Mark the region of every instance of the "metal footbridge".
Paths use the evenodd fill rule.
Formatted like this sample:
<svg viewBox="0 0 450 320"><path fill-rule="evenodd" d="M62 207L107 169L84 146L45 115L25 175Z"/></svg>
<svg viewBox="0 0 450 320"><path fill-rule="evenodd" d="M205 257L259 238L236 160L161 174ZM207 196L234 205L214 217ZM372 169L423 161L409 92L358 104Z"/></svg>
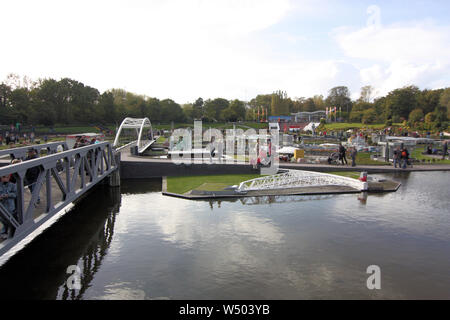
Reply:
<svg viewBox="0 0 450 320"><path fill-rule="evenodd" d="M296 188L315 187L344 186L352 188L359 191L364 191L368 189L368 183L362 181L347 177L324 173L300 170L287 170L275 175L265 176L245 181L240 183L237 189L238 192L258 191Z"/></svg>
<svg viewBox="0 0 450 320"><path fill-rule="evenodd" d="M115 152L110 142L104 142L70 150L69 151L65 142L57 142L48 144L31 146L23 148L17 148L0 151L0 155L8 155L12 158L19 159L25 156L26 151L30 148L47 151L47 155L42 157L6 166L0 168L0 177L11 175L15 180L16 191L14 196L8 195L14 199L16 211L12 212L0 202L0 220L7 228L7 239L0 239L0 258L13 247L26 238L44 224L63 210L70 204L77 200L97 184L103 181L109 176L111 186L117 185L118 173L120 162L120 153ZM38 173L35 181L30 184L26 177L26 172L31 169ZM57 153L58 149L63 151Z"/></svg>
<svg viewBox="0 0 450 320"><path fill-rule="evenodd" d="M0 176L12 176L16 191L8 196L14 198L15 208L14 213L0 202L0 223L7 228L7 234L5 239L0 239L0 259L12 248L27 238L51 219L63 211L72 203L80 198L93 187L109 178L108 182L112 186L117 186L121 183L119 171L121 150L127 147L136 147L138 154L145 152L155 141L150 120L146 118L125 118L121 124L113 143L105 142L90 145L70 150L64 141L0 150L0 158L9 157L6 161L0 160L6 166L0 167ZM34 149L42 157L9 165L11 159L25 160L27 153L30 148ZM132 129L132 141L124 145L119 145L120 138L123 133L123 129ZM27 180L27 173L31 170L39 173L31 182Z"/></svg>
<svg viewBox="0 0 450 320"><path fill-rule="evenodd" d="M132 147L137 146L138 155L143 153L156 141L153 137L153 132L151 123L148 118L130 118L126 117L122 122L117 132L113 145L117 152L128 147ZM137 139L130 142L124 145L120 145L120 139L123 135L123 129L134 129L137 136ZM148 135L147 133L143 130L148 130Z"/></svg>

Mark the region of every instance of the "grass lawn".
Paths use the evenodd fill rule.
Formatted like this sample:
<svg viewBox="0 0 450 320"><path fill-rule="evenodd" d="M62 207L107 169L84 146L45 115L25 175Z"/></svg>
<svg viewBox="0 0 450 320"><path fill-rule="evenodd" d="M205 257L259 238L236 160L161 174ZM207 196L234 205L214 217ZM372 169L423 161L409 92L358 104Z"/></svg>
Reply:
<svg viewBox="0 0 450 320"><path fill-rule="evenodd" d="M359 165L390 165L390 163L388 163L371 159L370 160L370 155L372 154L368 153L358 152L357 155L356 160L356 164ZM347 160L350 165L351 163L351 157L347 157Z"/></svg>
<svg viewBox="0 0 450 320"><path fill-rule="evenodd" d="M425 150L425 147L420 147L422 148L416 148L412 151L411 156L413 158L421 161L420 163L423 164L450 164L450 160L444 159L446 160L442 160L442 156L441 155L438 159L430 157L426 155L422 154ZM426 162L421 162L423 161L421 160L426 160ZM427 161L431 159L431 163ZM436 160L433 163L432 159Z"/></svg>
<svg viewBox="0 0 450 320"><path fill-rule="evenodd" d="M64 126L66 127L54 127L54 132L60 134L69 134L90 133L98 133L101 131L96 128L97 127L85 126L73 126L75 127L68 126ZM46 127L36 127L36 132L37 134L46 133L50 132L50 128Z"/></svg>
<svg viewBox="0 0 450 320"><path fill-rule="evenodd" d="M359 129L364 128L379 129L383 129L386 127L385 124L373 124L369 125L360 123L330 123L325 125L325 129L328 130L340 130Z"/></svg>
<svg viewBox="0 0 450 320"><path fill-rule="evenodd" d="M160 136L156 141L157 144L162 144L166 142L167 140L168 139L163 136Z"/></svg>
<svg viewBox="0 0 450 320"><path fill-rule="evenodd" d="M196 176L174 177L167 177L167 192L182 194L194 189L200 190L211 191L219 191L224 189L225 187L238 184L241 182L259 177L261 176L257 174L245 174L241 175L214 175Z"/></svg>
<svg viewBox="0 0 450 320"><path fill-rule="evenodd" d="M352 178L357 179L360 177L360 172L350 172L344 171L346 172L341 171L339 172L327 172L327 173L336 175L341 176L348 177Z"/></svg>

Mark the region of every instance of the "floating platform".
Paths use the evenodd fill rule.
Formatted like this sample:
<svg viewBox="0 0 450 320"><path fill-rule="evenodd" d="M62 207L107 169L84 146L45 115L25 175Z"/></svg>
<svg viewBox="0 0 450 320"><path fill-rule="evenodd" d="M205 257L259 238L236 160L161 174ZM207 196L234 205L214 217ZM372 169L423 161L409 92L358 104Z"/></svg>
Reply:
<svg viewBox="0 0 450 320"><path fill-rule="evenodd" d="M193 200L209 199L232 198L267 196L277 196L300 195L318 195L341 194L351 194L360 193L363 191L347 186L314 186L294 188L274 189L266 190L248 191L244 193L233 190L212 191L192 190L182 194L167 192L167 181L164 176L162 190L163 195ZM379 181L368 181L368 189L364 192L372 193L393 192L397 191L401 184L391 180L381 180Z"/></svg>

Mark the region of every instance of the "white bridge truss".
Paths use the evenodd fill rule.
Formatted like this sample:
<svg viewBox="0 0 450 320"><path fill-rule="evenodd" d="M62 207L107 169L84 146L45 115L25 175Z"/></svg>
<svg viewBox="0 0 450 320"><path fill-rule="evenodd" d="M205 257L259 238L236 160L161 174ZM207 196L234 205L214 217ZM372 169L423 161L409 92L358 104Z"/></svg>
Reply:
<svg viewBox="0 0 450 320"><path fill-rule="evenodd" d="M125 118L122 122L116 135L114 142L113 147L119 147L115 150L119 150L129 146L138 145L138 152L141 153L145 151L148 147L154 143L152 126L150 120L147 118ZM122 129L136 129L137 139L123 146L119 146L119 138L122 132ZM150 128L150 135L147 135L147 130L143 130Z"/></svg>
<svg viewBox="0 0 450 320"><path fill-rule="evenodd" d="M368 183L356 179L324 173L299 170L287 170L289 171L274 175L261 177L241 182L237 190L239 192L266 190L293 188L309 187L324 186L347 186L358 190L363 191L368 189Z"/></svg>

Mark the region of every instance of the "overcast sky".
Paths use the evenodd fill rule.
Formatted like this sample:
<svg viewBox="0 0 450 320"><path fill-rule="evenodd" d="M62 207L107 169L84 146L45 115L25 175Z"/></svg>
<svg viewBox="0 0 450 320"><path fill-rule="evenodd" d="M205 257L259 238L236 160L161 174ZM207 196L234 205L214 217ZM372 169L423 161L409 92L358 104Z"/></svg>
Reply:
<svg viewBox="0 0 450 320"><path fill-rule="evenodd" d="M162 99L171 98L180 103L193 102L197 98L236 98L248 100L259 94L285 89L290 97L307 97L317 94L327 95L329 89L342 84L349 87L353 98L358 98L360 87L371 84L381 96L393 89L411 84L430 89L450 86L450 2L446 0L403 1L247 0L156 0L152 1L138 0L40 0L36 1L16 0L2 1L0 5L1 19L0 80L4 80L9 72L36 79L69 77L97 88L102 92L111 88L122 88L137 93Z"/></svg>

